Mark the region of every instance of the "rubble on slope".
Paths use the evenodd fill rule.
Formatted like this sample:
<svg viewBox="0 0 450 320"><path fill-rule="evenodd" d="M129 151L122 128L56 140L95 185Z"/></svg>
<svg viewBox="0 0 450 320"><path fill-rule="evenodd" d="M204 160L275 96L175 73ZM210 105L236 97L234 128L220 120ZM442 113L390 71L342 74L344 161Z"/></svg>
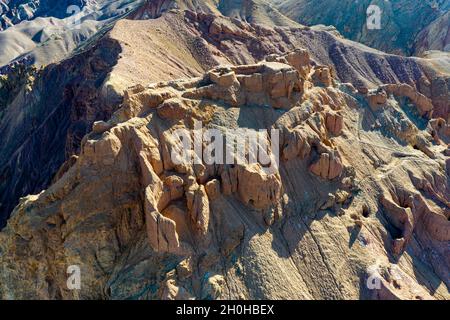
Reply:
<svg viewBox="0 0 450 320"><path fill-rule="evenodd" d="M387 266L395 262L413 284L404 287L392 285L388 273L383 275L383 291L374 298L409 296L413 287L416 299L448 298L448 230L448 159L442 152L443 142L426 140L432 136L420 129L402 111L396 96L405 95L420 102L422 98L409 92L384 96L379 109L371 109L370 94L362 94L337 81L328 67L314 64L304 49L279 56L272 56L256 64L216 67L198 78L178 80L128 88L121 106L108 121L94 123L92 132L83 138L80 156L52 186L38 195L23 198L0 236L0 296L7 298L189 298L369 298L374 296L362 289L367 278L373 276L371 265ZM173 137L177 129L186 129L193 137L209 128L228 133L240 127L280 130L280 163L269 170L262 162L223 164L208 164L205 159L195 162L177 162L172 156L180 143ZM410 278L415 266L410 264L410 258L424 259L434 267L423 271L429 279L440 279L443 285L431 291L429 284ZM80 293L66 290L66 265L82 266L84 283ZM433 256L422 258L416 250L421 246L433 251ZM424 139L422 151L414 149L417 139ZM396 121L402 117L407 125L398 127ZM419 108L423 115L432 115L431 110ZM245 157L253 155L251 149L245 149ZM205 127L198 129L195 122L202 122Z"/></svg>

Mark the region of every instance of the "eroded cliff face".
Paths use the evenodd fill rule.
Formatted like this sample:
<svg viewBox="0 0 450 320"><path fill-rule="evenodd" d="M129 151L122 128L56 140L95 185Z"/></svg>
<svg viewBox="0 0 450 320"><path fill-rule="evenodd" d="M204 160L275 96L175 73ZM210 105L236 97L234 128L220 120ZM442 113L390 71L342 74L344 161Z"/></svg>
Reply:
<svg viewBox="0 0 450 320"><path fill-rule="evenodd" d="M143 20L120 20L104 38L92 40L93 45L71 58L45 68L37 76L33 73L17 79L11 77L2 82L2 92L8 92L8 100L2 100L0 120L0 132L4 138L0 140L0 168L1 172L0 191L1 215L4 222L18 202L20 197L39 192L47 187L63 162L78 154L81 140L95 120L106 120L119 104L124 91L130 86L174 79L198 76L217 65L253 64L272 54L280 55L300 47L307 49L315 63L332 67L330 71L342 82L352 83L356 88L375 88L384 83L405 83L432 100L434 117L441 117L448 122L450 85L447 67L437 64L435 59L406 58L384 54L325 32L301 26L293 27L270 27L212 14L175 11L169 11L157 19ZM153 7L146 5L133 18L143 19ZM51 141L42 149L42 136Z"/></svg>
<svg viewBox="0 0 450 320"><path fill-rule="evenodd" d="M310 50L298 48L282 54L272 54L250 64L237 63L215 67L197 77L130 87L125 91L122 105L107 121L95 122L91 132L82 140L80 156L62 168L55 183L40 194L23 198L0 235L0 294L3 298L218 299L449 299L449 181L450 167L448 141L450 134L447 120L433 117L435 109L432 99L417 91L415 84L392 83L373 88L359 87L340 81L332 67L318 63ZM259 158L257 163L212 164L200 157L196 163L175 161L172 151L180 149L173 133L185 128L193 137L211 128L221 132L233 132L238 128L279 130L278 165L269 169ZM66 270L69 265L81 266L82 284L80 291L68 291ZM207 18L212 42L227 43L229 29ZM275 38L279 32L268 28L267 35ZM371 290L367 282L378 284L378 290ZM199 19L194 13L186 13L187 19ZM263 135L262 141L272 141L270 135ZM253 149L246 149L244 156L250 156ZM242 24L242 32L251 32Z"/></svg>
<svg viewBox="0 0 450 320"><path fill-rule="evenodd" d="M97 120L107 120L121 101L120 97L106 93L102 89L103 82L116 63L121 49L117 41L105 38L83 53L73 58L40 70L21 68L19 64L13 72L5 76L0 91L4 93L0 110L0 193L0 228L4 227L6 220L18 202L19 198L28 194L38 193L47 187L62 164L72 156L79 154L80 142L84 135L90 131L93 122Z"/></svg>

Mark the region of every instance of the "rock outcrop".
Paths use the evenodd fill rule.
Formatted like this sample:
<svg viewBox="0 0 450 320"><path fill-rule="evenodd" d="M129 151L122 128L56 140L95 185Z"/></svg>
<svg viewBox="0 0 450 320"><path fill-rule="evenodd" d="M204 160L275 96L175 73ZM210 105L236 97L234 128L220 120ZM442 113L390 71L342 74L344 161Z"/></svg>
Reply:
<svg viewBox="0 0 450 320"><path fill-rule="evenodd" d="M376 49L395 54L418 55L428 50L449 50L448 24L450 4L444 0L431 1L411 0L399 0L394 3L389 2L364 0L359 2L349 1L328 0L318 3L313 0L268 0L281 12L290 18L303 24L313 26L317 25L332 26L336 32L348 38L365 44ZM368 21L374 23L374 27L370 30L367 25ZM347 14L336 14L344 12ZM375 24L379 21L380 25Z"/></svg>
<svg viewBox="0 0 450 320"><path fill-rule="evenodd" d="M62 130L53 149L59 156L68 144L76 150L52 163L53 182L20 200L0 235L0 297L7 299L262 299L449 299L449 176L447 79L423 59L409 59L379 53L324 32L301 27L268 27L208 13L172 11L165 13L155 11L159 19L143 21L121 21L97 45L57 66L49 66L23 99L36 102L46 119L58 110L55 105L69 108L83 127L82 138ZM81 267L82 290L67 289L67 271L69 266ZM24 155L25 148L4 143L1 147L17 157L17 163L32 163ZM59 83L48 97L45 109L38 93L49 92L42 79ZM9 105L0 130L22 105L18 99L14 109ZM51 123L39 118L39 128L52 129ZM59 77L59 67L75 71ZM222 138L233 143L213 148ZM36 156L36 171L46 168ZM57 105L63 91L68 102ZM63 123L71 124L65 112Z"/></svg>

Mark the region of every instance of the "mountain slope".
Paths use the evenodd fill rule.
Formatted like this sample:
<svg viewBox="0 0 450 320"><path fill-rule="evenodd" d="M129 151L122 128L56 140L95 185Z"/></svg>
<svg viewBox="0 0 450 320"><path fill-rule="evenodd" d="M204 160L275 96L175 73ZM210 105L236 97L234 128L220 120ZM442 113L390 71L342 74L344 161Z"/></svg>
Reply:
<svg viewBox="0 0 450 320"><path fill-rule="evenodd" d="M85 0L29 0L2 0L0 3L0 31L6 30L6 29L23 21L35 19L35 18L45 16L47 17L64 18L72 14L68 8L71 6L76 6L81 9L87 4Z"/></svg>
<svg viewBox="0 0 450 320"><path fill-rule="evenodd" d="M92 49L95 63L79 71L71 58L65 63L50 67L38 78L32 92L24 85L21 93L10 98L12 100L4 109L0 125L2 135L0 164L3 180L2 184L1 213L3 223L21 196L38 192L47 187L60 166L79 150L79 142L95 120L105 120L117 104L125 89L129 86L179 78L196 76L218 64L239 64L254 63L273 53L281 54L299 47L307 48L315 60L324 65L331 65L342 82L350 82L357 86L373 88L382 83L413 83L418 90L432 99L435 109L434 114L448 120L449 104L449 89L448 69L440 67L436 60L403 58L384 54L335 36L327 32L307 29L301 26L295 29L285 28L268 28L243 24L249 31L219 36L207 23L197 26L188 26L178 14L169 14L160 19L152 20L120 20L109 36L114 40L106 48L120 46L102 58L104 48ZM51 153L41 150L41 134L39 130L47 131L51 142L47 147L55 151ZM48 115L61 114L67 126L58 129ZM28 150L46 153L51 159L34 160L35 153ZM51 139L53 130L62 130L55 140ZM75 71L60 78L66 68ZM17 118L18 109L25 116ZM13 132L22 132L22 136L15 136ZM225 25L229 24L227 19L220 20ZM213 19L204 17L207 22ZM89 82L83 79L88 75ZM148 7L140 12L145 13Z"/></svg>
<svg viewBox="0 0 450 320"><path fill-rule="evenodd" d="M129 14L142 4L144 0L118 0L108 1L103 0L99 1L90 1L81 6L79 10L75 10L58 18L60 14L52 15L53 11L64 4L52 6L53 2L40 2L37 12L43 13L29 21L27 19L0 32L0 72L5 73L8 69L10 64L16 60L40 66L60 61L69 56L80 46L87 43L110 28L112 23L118 19ZM65 10L71 8L67 6Z"/></svg>
<svg viewBox="0 0 450 320"><path fill-rule="evenodd" d="M297 24L283 15L275 9L265 0L239 0L229 1L207 0L123 0L103 1L68 1L64 2L44 1L31 1L24 3L20 1L13 1L3 6L3 20L8 22L0 33L0 66L8 65L16 59L39 66L59 61L69 56L81 46L108 30L114 22L126 15L133 13L135 18L145 19L155 18L172 9L199 11L230 16L241 19L245 21L270 25L296 26ZM21 12L27 12L25 17Z"/></svg>
<svg viewBox="0 0 450 320"><path fill-rule="evenodd" d="M356 2L351 0L327 0L323 1L305 0L271 0L271 3L287 16L300 23L308 25L322 24L335 26L345 37L365 44L383 51L399 54L418 55L429 49L444 50L449 45L449 40L447 36L449 25L444 23L440 24L442 33L434 32L433 38L429 39L425 47L421 47L420 43L424 44L423 37L418 35L423 30L429 28L434 24L438 24L440 19L449 20L441 17L450 12L450 2L445 0L434 1L410 0L376 1L364 0ZM379 6L382 12L381 17L381 30L368 30L366 24L366 11L370 4Z"/></svg>
<svg viewBox="0 0 450 320"><path fill-rule="evenodd" d="M450 52L450 7L447 12L435 20L423 30L419 33L416 39L415 47L415 51L417 54L421 54L428 50L439 50L443 51Z"/></svg>
<svg viewBox="0 0 450 320"><path fill-rule="evenodd" d="M52 132L59 128L58 145L51 143L61 163L62 145L72 141L81 148L78 155L64 164L49 187L41 193L23 198L0 235L0 297L7 298L208 299L387 299L449 299L449 182L448 122L449 71L440 60L401 57L385 54L324 31L302 27L270 27L205 13L170 11L149 20L120 20L112 30L85 51L43 70L30 88L6 108L5 118L18 112L51 113L67 109L80 118L74 122L62 112L62 118L67 125L81 123L86 131L93 121L101 119L79 143L53 121L39 118L38 129ZM169 154L175 146L170 133L177 128L193 129L194 119L203 122L205 127L231 131L237 128L280 129L280 167L268 174L261 165L175 165ZM82 291L69 291L66 286L67 266L80 265L83 277ZM45 93L68 96L67 103L46 102ZM38 148L41 136L31 125L27 134ZM35 163L33 158L24 160L24 152L12 167ZM379 280L379 290L369 290L367 280ZM14 129L2 123L7 132L21 132L19 120ZM146 17L148 7L139 11L138 18ZM21 180L6 185L20 185ZM74 72L63 76L65 69ZM18 145L11 149L26 150Z"/></svg>

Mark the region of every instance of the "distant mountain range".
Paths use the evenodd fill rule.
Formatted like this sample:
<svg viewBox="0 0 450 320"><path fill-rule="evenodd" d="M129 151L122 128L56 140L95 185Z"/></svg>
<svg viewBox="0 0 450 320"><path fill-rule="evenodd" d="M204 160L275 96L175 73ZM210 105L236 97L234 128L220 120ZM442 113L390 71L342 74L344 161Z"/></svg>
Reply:
<svg viewBox="0 0 450 320"><path fill-rule="evenodd" d="M143 0L103 0L78 2L62 1L1 1L3 29L0 33L0 299L212 299L255 300L363 299L450 300L450 53L438 50L448 50L448 2L398 1ZM382 10L380 30L366 30L366 9L375 2ZM204 136L203 154L180 144L179 130L195 138ZM68 273L74 267L82 272L80 291L68 285ZM175 156L181 150L195 157L195 162ZM214 155L208 140L214 135ZM237 144L236 157L227 155ZM219 156L226 145L226 160Z"/></svg>

